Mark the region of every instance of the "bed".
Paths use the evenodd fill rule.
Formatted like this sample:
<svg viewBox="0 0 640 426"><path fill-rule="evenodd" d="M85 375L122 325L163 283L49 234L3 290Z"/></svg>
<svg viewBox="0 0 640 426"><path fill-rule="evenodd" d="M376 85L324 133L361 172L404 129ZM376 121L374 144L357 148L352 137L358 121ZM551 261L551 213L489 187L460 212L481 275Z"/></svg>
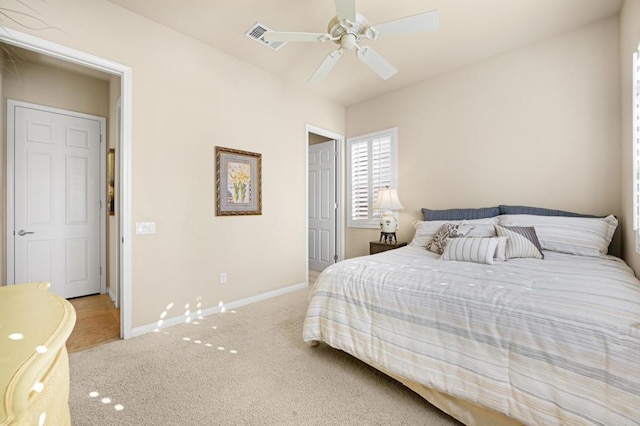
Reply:
<svg viewBox="0 0 640 426"><path fill-rule="evenodd" d="M640 425L640 284L629 267L620 259L606 254L617 221L613 218L558 217L504 214L493 217L458 221L418 221L415 237L409 246L370 256L354 258L334 264L321 273L313 288L303 330L303 339L311 344L322 342L346 352L404 383L436 406L468 425L526 424L537 425L569 424ZM537 233L540 254L545 258L511 257L519 237L499 235L499 229L533 228ZM441 256L424 248L444 224L467 226L472 230L463 238L450 238ZM486 250L492 257L470 259L454 254L443 260L451 247L496 241ZM502 261L498 256L498 243L504 241L512 250Z"/></svg>

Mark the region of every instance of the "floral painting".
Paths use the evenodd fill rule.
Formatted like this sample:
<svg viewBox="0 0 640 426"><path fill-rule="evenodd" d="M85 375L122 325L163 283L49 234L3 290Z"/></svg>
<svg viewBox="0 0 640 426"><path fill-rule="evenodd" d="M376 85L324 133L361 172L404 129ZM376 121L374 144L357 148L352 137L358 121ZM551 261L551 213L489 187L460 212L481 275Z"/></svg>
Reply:
<svg viewBox="0 0 640 426"><path fill-rule="evenodd" d="M250 202L251 194L250 180L251 174L251 165L247 163L230 162L227 163L228 183L228 197L230 202L237 203L245 203Z"/></svg>
<svg viewBox="0 0 640 426"><path fill-rule="evenodd" d="M216 215L220 216L237 215L261 215L261 154L220 147L216 147Z"/></svg>

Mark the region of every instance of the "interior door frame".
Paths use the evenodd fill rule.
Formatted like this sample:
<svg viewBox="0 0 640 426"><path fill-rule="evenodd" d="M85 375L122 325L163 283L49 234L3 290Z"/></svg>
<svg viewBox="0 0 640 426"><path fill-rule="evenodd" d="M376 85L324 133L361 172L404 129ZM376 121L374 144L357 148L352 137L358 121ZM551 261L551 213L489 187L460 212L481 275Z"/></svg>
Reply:
<svg viewBox="0 0 640 426"><path fill-rule="evenodd" d="M305 232L304 230L306 251L305 262L305 271L309 271L309 258L308 254L309 240L309 172L309 133L313 133L336 141L336 148L337 154L335 175L336 195L337 204L336 215L336 253L339 261L344 259L345 247L345 230L346 216L343 206L345 205L343 193L343 186L345 170L343 159L344 158L345 140L344 135L309 124L305 125L305 138L306 142L305 147L305 198L306 202L305 207ZM306 273L306 280L308 286L309 284L308 272Z"/></svg>
<svg viewBox="0 0 640 426"><path fill-rule="evenodd" d="M115 290L115 294L112 294L111 282L109 285L109 294L117 309L121 307L121 282L122 280L120 266L120 245L117 241L121 241L122 237L120 225L116 220L115 241ZM120 176L120 167L118 159L121 148L122 130L121 123L122 97L117 98L115 112L116 110L115 124L116 132L115 139L114 180L114 189L119 188ZM120 190L115 199L115 211L116 215L120 216L122 201L122 193ZM121 335L122 333L122 322L121 324Z"/></svg>
<svg viewBox="0 0 640 426"><path fill-rule="evenodd" d="M15 285L15 235L14 231L15 215L15 122L15 107L22 107L45 112L98 121L100 125L99 162L98 178L100 187L99 198L101 204L99 225L100 245L100 294L106 294L106 213L106 155L106 118L98 116L11 99L7 99L6 124L6 180L7 184L6 193L6 239L7 243L6 266L6 285Z"/></svg>
<svg viewBox="0 0 640 426"><path fill-rule="evenodd" d="M116 190L120 192L122 202L119 209L119 218L118 225L121 235L120 242L119 262L121 277L120 287L121 299L121 338L126 339L132 337L132 213L132 175L131 171L132 151L132 71L130 67L46 40L26 34L4 26L0 26L0 42L15 46L59 59L121 77L121 140L119 162L120 180Z"/></svg>

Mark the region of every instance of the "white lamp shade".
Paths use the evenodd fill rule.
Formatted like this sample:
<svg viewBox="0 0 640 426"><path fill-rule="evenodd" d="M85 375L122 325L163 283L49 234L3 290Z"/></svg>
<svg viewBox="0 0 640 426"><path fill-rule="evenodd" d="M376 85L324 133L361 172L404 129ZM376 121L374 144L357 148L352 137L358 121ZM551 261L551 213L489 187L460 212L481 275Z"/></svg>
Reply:
<svg viewBox="0 0 640 426"><path fill-rule="evenodd" d="M377 198L373 206L374 209L389 210L397 210L404 209L403 205L399 201L396 189L385 188L381 188L377 194Z"/></svg>

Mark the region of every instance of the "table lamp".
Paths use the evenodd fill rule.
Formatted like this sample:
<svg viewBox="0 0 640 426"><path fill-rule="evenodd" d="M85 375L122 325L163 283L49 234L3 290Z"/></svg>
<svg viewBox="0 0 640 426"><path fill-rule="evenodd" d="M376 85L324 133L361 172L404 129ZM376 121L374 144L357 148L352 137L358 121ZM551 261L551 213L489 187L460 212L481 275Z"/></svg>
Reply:
<svg viewBox="0 0 640 426"><path fill-rule="evenodd" d="M377 198L373 206L374 209L382 210L380 221L380 226L381 232L380 241L387 243L397 242L396 233L395 231L398 229L398 220L393 212L404 208L398 198L396 190L386 186L378 191Z"/></svg>

